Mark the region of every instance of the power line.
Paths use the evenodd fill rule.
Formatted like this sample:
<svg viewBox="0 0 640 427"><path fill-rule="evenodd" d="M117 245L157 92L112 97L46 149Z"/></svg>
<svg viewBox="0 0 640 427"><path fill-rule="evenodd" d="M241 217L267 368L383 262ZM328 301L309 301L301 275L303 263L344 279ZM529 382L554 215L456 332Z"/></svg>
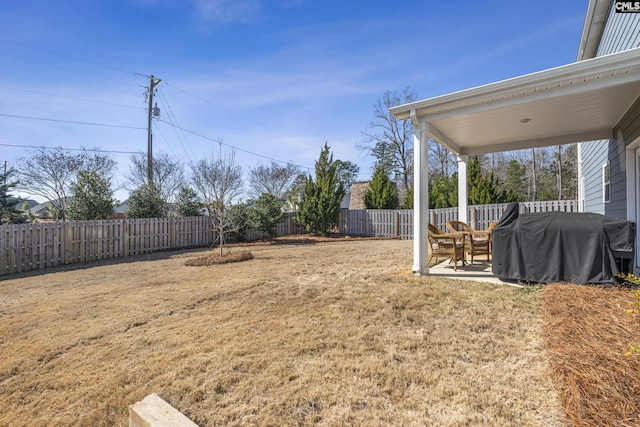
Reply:
<svg viewBox="0 0 640 427"><path fill-rule="evenodd" d="M126 81L110 77L100 75L74 69L57 65L52 64L45 62L32 59L4 53L0 52L0 54L5 56L22 60L48 66L51 67L73 72L75 73L87 75L117 82L122 83L129 85L138 85L135 83Z"/></svg>
<svg viewBox="0 0 640 427"><path fill-rule="evenodd" d="M120 104L88 99L49 93L31 90L24 89L20 89L12 88L4 86L0 86L0 89L29 93L31 93L53 97L57 97L62 98L87 102L101 104L115 106L144 110L145 108L143 107Z"/></svg>
<svg viewBox="0 0 640 427"><path fill-rule="evenodd" d="M162 138L165 142L170 151L171 151L176 158L178 157L165 135L161 128L154 122L153 121L153 125L155 129L159 132Z"/></svg>
<svg viewBox="0 0 640 427"><path fill-rule="evenodd" d="M299 167L304 169L313 170L313 168L309 166L294 164L294 163L277 159L264 155L245 149L230 144L224 143L220 138L216 139L179 126L175 125L171 123L160 119L155 119L158 121L167 124L167 125L177 127L183 131L217 143L233 149L239 151L279 163L286 164L292 164Z"/></svg>
<svg viewBox="0 0 640 427"><path fill-rule="evenodd" d="M140 74L120 69L111 65L90 61L83 58L76 57L55 52L44 49L40 47L35 46L23 43L13 40L0 38L0 42L29 49L35 51L76 61L85 63L94 66L112 70L127 75L131 75Z"/></svg>
<svg viewBox="0 0 640 427"><path fill-rule="evenodd" d="M95 149L79 148L54 147L44 146L35 146L16 144L12 144L0 143L0 146L16 147L25 148L34 148L55 150L56 149L62 149L72 151L80 151L99 152L119 154L146 154L143 152L126 151L112 150Z"/></svg>
<svg viewBox="0 0 640 427"><path fill-rule="evenodd" d="M221 106L210 101L204 98L177 87L169 83L165 82L166 85L208 104L228 113L236 116L256 125L264 128L276 133L291 137L291 136L279 130L270 127L262 123L256 121L250 118Z"/></svg>
<svg viewBox="0 0 640 427"><path fill-rule="evenodd" d="M168 101L161 88L159 88L158 93L162 104L166 107L167 111L167 116L172 125L175 123L179 126L179 123ZM189 147L190 152L195 155L188 142L183 130L183 136L181 137L177 127L173 126L174 131L189 160L192 160L191 157L187 151L185 144ZM184 143L182 142L184 138Z"/></svg>
<svg viewBox="0 0 640 427"><path fill-rule="evenodd" d="M86 125L106 127L122 128L129 129L143 130L147 130L147 128L122 125L117 125L101 123L87 122L76 121L57 119L46 118L27 116L16 115L6 114L0 113L0 116L25 119L45 121L60 122L65 123Z"/></svg>

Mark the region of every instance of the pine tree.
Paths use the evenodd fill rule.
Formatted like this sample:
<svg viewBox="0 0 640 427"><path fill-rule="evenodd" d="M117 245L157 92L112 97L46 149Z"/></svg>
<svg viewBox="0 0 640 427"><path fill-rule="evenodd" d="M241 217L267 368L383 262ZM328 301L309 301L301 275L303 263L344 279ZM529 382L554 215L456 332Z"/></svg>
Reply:
<svg viewBox="0 0 640 427"><path fill-rule="evenodd" d="M71 188L72 200L68 203L67 210L67 218L71 220L92 220L107 219L111 217L114 211L115 201L113 197L113 191L109 179L101 177L96 171L79 171L77 181Z"/></svg>
<svg viewBox="0 0 640 427"><path fill-rule="evenodd" d="M337 166L330 151L329 146L325 143L318 160L315 165L316 179L308 176L305 181L303 194L295 221L309 232L319 234L328 235L337 223L341 202L345 194L345 189L338 179Z"/></svg>
<svg viewBox="0 0 640 427"><path fill-rule="evenodd" d="M21 199L14 196L9 192L18 185L18 181L10 180L15 172L12 168L4 172L0 172L0 224L21 223L25 221L25 219L22 213L17 207L21 202Z"/></svg>
<svg viewBox="0 0 640 427"><path fill-rule="evenodd" d="M414 191L413 187L409 187L405 193L405 194L404 198L402 202L401 209L409 210L413 210L414 208Z"/></svg>
<svg viewBox="0 0 640 427"><path fill-rule="evenodd" d="M387 170L383 167L377 167L374 172L374 175L364 196L364 201L366 209L396 209L399 203L397 189L395 185L393 185L389 179Z"/></svg>
<svg viewBox="0 0 640 427"><path fill-rule="evenodd" d="M502 203L507 201L507 192L499 190L497 179L492 172L489 176L482 175L478 156L474 156L469 159L468 166L468 196L470 205L490 204L497 203Z"/></svg>
<svg viewBox="0 0 640 427"><path fill-rule="evenodd" d="M456 172L452 176L442 176L434 179L429 182L429 208L431 209L455 207L458 206L458 176Z"/></svg>
<svg viewBox="0 0 640 427"><path fill-rule="evenodd" d="M524 201L526 197L527 184L526 179L526 166L513 158L508 164L506 173L507 175L507 180L506 184L507 192L510 196L511 201Z"/></svg>

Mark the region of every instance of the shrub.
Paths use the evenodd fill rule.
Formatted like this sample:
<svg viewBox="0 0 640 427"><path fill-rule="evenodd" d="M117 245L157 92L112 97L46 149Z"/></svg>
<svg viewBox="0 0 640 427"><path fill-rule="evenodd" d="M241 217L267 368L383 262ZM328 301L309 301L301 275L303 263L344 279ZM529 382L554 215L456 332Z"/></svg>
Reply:
<svg viewBox="0 0 640 427"><path fill-rule="evenodd" d="M258 199L248 213L249 223L250 227L254 228L267 234L271 238L275 237L277 233L276 227L284 218L284 214L282 210L282 202L280 201L274 196L272 194L264 193Z"/></svg>

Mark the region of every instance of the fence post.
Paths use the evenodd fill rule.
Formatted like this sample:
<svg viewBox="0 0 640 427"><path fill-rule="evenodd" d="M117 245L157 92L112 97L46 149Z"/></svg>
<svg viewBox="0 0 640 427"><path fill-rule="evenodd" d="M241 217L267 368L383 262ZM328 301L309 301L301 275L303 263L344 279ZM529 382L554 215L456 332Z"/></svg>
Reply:
<svg viewBox="0 0 640 427"><path fill-rule="evenodd" d="M477 210L474 208L476 207L470 207L470 214L471 212L470 219L470 224L474 229L478 229L477 216Z"/></svg>
<svg viewBox="0 0 640 427"><path fill-rule="evenodd" d="M72 263L73 255L71 252L73 247L74 247L73 243L74 227L70 226L67 222L63 222L63 226L65 230L63 238L65 243L64 244L65 249L63 257L62 264Z"/></svg>
<svg viewBox="0 0 640 427"><path fill-rule="evenodd" d="M123 223L123 256L129 256L130 250L130 237L129 235L130 221L124 220Z"/></svg>
<svg viewBox="0 0 640 427"><path fill-rule="evenodd" d="M175 243L176 239L175 238L176 223L177 217L173 217L169 219L169 247L172 249L176 248L175 247Z"/></svg>
<svg viewBox="0 0 640 427"><path fill-rule="evenodd" d="M399 211L395 210L397 211L394 211L395 221L395 234L396 238L400 238L400 226Z"/></svg>
<svg viewBox="0 0 640 427"><path fill-rule="evenodd" d="M364 236L368 236L368 232L367 210L363 210L363 232Z"/></svg>

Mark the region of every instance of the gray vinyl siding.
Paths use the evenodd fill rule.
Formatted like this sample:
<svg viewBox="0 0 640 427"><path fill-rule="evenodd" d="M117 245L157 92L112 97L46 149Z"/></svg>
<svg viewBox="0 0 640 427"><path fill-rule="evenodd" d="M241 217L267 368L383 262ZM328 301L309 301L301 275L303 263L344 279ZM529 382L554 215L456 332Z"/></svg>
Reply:
<svg viewBox="0 0 640 427"><path fill-rule="evenodd" d="M592 141L583 143L581 150L581 156L583 160L583 175L585 191L584 204L584 211L605 214L602 190L602 165L608 160L608 139L601 141Z"/></svg>
<svg viewBox="0 0 640 427"><path fill-rule="evenodd" d="M640 135L640 96L630 108L614 129L613 135L617 135L619 131L622 133L625 145L628 145L635 141Z"/></svg>
<svg viewBox="0 0 640 427"><path fill-rule="evenodd" d="M605 28L604 28L597 51L596 56L601 56L634 48L640 46L640 14L636 13L615 13L613 9L615 2L612 2Z"/></svg>
<svg viewBox="0 0 640 427"><path fill-rule="evenodd" d="M591 191L585 191L585 211L598 213L626 220L626 159L624 147L621 151L615 140L603 140L583 143L582 151L585 188ZM603 199L603 167L608 161L610 172L610 201L605 203Z"/></svg>
<svg viewBox="0 0 640 427"><path fill-rule="evenodd" d="M626 153L624 147L615 140L611 140L608 146L608 156L610 164L611 188L611 201L608 203L604 203L604 214L610 216L622 219L627 219L626 188Z"/></svg>
<svg viewBox="0 0 640 427"><path fill-rule="evenodd" d="M629 110L618 126L624 135L623 142L616 139L586 142L581 146L582 170L582 175L584 179L584 210L588 212L594 212L624 219L627 219L626 204L626 158L624 142L631 143L636 136L640 136L640 106L637 102ZM595 56L602 56L634 48L640 46L640 14L634 13L614 13L614 2L611 2L610 9ZM611 184L611 202L603 203L602 176L602 167L608 160L610 164ZM612 136L617 135L617 131L612 131Z"/></svg>

